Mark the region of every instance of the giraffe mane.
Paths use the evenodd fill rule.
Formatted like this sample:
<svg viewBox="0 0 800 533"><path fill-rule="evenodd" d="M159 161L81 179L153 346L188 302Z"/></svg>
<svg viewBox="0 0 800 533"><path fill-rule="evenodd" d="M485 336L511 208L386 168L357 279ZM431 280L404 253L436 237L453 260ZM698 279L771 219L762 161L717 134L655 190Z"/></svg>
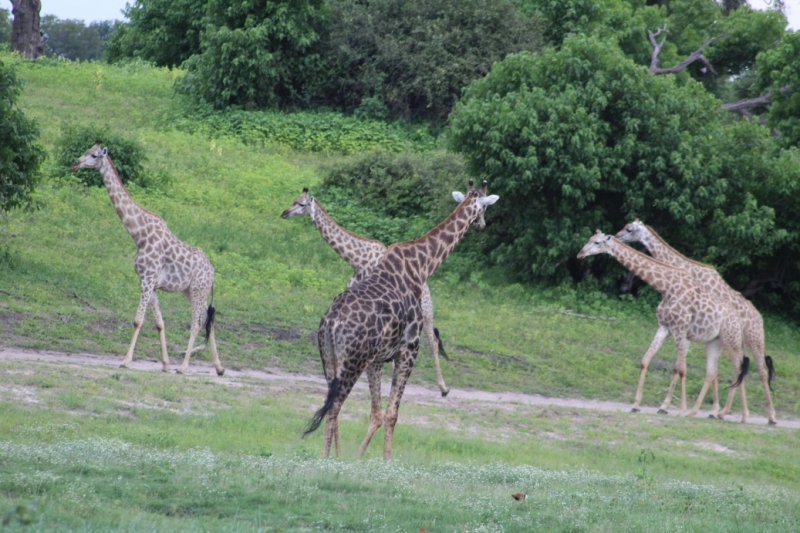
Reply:
<svg viewBox="0 0 800 533"><path fill-rule="evenodd" d="M391 244L388 250L400 247L411 246L416 244L432 235L436 232L440 232L442 228L458 216L459 216L475 192L470 191L465 198L447 218L422 236L409 241Z"/></svg>
<svg viewBox="0 0 800 533"><path fill-rule="evenodd" d="M702 263L689 258L682 254L669 244L650 226L646 225L645 227L649 230L654 237L666 248L671 252L679 257L684 260L694 265L701 267L715 270L713 266Z"/></svg>
<svg viewBox="0 0 800 533"><path fill-rule="evenodd" d="M112 170L119 181L122 189L132 203L140 209L145 212L156 217L164 222L163 218L157 214L152 212L141 206L134 200L127 189L122 181L116 168L111 157L107 154L105 157L110 165Z"/></svg>
<svg viewBox="0 0 800 533"><path fill-rule="evenodd" d="M639 251L632 247L628 246L620 240L613 236L612 237L612 241L614 241L622 246L624 246L629 249L633 253L645 257L650 262L656 263L660 266L674 270L680 270L685 272L690 275L692 274L684 268L668 264L655 258L652 256Z"/></svg>
<svg viewBox="0 0 800 533"><path fill-rule="evenodd" d="M317 206L328 219L339 229L346 234L359 240L379 244L385 247L385 245L381 241L364 237L356 234L348 230L337 223L327 212L323 207L316 197L313 198Z"/></svg>

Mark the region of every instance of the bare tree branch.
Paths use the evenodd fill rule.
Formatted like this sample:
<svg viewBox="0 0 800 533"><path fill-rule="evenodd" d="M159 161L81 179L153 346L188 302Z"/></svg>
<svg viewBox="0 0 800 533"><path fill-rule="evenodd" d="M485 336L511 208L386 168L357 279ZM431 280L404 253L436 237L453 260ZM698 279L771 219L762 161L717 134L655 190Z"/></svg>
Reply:
<svg viewBox="0 0 800 533"><path fill-rule="evenodd" d="M771 102L771 97L770 93L765 93L765 94L756 98L748 99L744 99L739 101L726 104L722 106L725 110L742 114L746 116L744 112L749 109L769 105ZM781 94L786 95L790 93L791 89L790 85L786 85L779 90Z"/></svg>
<svg viewBox="0 0 800 533"><path fill-rule="evenodd" d="M711 74L717 74L708 60L702 53L704 49L716 41L729 35L730 34L722 34L708 39L696 50L680 63L670 68L658 68L658 57L666 39L666 35L660 42L656 42L656 37L662 33L669 33L665 26L654 33L648 29L648 37L653 48L651 56L650 73L655 75L668 74L674 74L682 71L695 61L701 61Z"/></svg>

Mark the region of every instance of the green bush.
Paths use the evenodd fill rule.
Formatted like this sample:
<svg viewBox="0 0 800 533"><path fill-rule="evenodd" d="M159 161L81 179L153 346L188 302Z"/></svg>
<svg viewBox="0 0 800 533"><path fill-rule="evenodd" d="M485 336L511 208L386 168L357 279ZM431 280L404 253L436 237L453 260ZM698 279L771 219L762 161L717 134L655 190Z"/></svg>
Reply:
<svg viewBox="0 0 800 533"><path fill-rule="evenodd" d="M357 234L376 239L388 244L412 239L425 233L445 218L456 206L451 194L455 190L465 191L468 179L462 159L458 156L441 152L432 152L425 154L406 153L398 154L377 150L351 162L341 164L326 171L321 188L315 194L339 224Z"/></svg>
<svg viewBox="0 0 800 533"><path fill-rule="evenodd" d="M491 228L494 257L524 279L582 278L591 271L599 277L610 263L605 259L579 262L574 257L596 228L615 233L636 214L658 229L662 236L689 256L727 270L750 265L754 257L770 255L789 235L775 225L775 211L757 200L766 177L775 177L775 145L765 128L745 123L730 124L718 101L694 81L681 86L674 77L654 76L625 57L614 42L584 37L570 37L559 50L548 49L537 55L518 53L497 64L486 78L471 85L451 118L451 146L465 155L472 169L490 176L495 193L515 200L501 202L487 213L487 219L502 218L503 222Z"/></svg>
<svg viewBox="0 0 800 533"><path fill-rule="evenodd" d="M206 133L213 136L235 136L250 144L272 144L290 147L297 150L328 153L350 154L381 149L396 152L414 149L430 149L436 142L423 127L412 131L406 125L390 124L379 120L362 119L333 112L299 112L289 113L235 110L215 111L199 106L183 108L172 123L179 129L190 132Z"/></svg>
<svg viewBox="0 0 800 533"><path fill-rule="evenodd" d="M39 129L37 124L24 116L15 103L21 92L21 85L12 67L7 67L0 60L0 212L29 204L39 175L39 168L46 154L37 143L39 135Z"/></svg>
<svg viewBox="0 0 800 533"><path fill-rule="evenodd" d="M88 186L104 187L103 179L99 172L93 169L80 169L74 172L69 169L74 161L96 142L100 141L102 145L108 148L109 154L121 179L124 184L133 183L140 187L150 187L164 181L164 178L150 175L145 171L144 164L147 160L143 146L138 142L110 132L106 128L99 126L68 126L62 129L62 134L56 145L55 152L55 175L61 177L73 175L81 182Z"/></svg>
<svg viewBox="0 0 800 533"><path fill-rule="evenodd" d="M192 56L184 63L187 73L177 84L178 89L219 109L234 105L249 109L292 106L307 104L315 92L320 73L318 56L312 47L319 37L319 31L324 23L326 12L323 0L310 0L302 2L286 2L266 0L256 0L245 2L232 2L228 0L210 0L206 5L205 27L200 37L200 52Z"/></svg>
<svg viewBox="0 0 800 533"><path fill-rule="evenodd" d="M159 66L178 67L192 55L200 52L200 35L203 25L206 4L206 0L136 0L132 5L127 3L124 13L130 22L117 22L108 42L105 58L110 62L117 62L127 59L143 59Z"/></svg>

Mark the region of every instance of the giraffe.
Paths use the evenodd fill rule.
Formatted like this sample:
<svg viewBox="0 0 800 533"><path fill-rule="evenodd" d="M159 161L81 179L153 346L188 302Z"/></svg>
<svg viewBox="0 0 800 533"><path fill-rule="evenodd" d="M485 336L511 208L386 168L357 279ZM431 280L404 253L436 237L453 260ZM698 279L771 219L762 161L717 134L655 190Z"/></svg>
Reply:
<svg viewBox="0 0 800 533"><path fill-rule="evenodd" d="M743 328L743 341L755 358L760 378L765 392L768 414L768 424L773 425L777 424L775 412L771 397L770 386L774 371L772 358L765 355L764 329L762 316L749 300L729 286L713 267L686 258L662 239L652 227L644 225L638 218L633 222L628 224L615 236L624 242L641 242L654 258L669 264L686 269L693 275L702 289L719 299L725 301L739 312ZM729 413L736 389L731 387L724 410L718 416L723 417Z"/></svg>
<svg viewBox="0 0 800 533"><path fill-rule="evenodd" d="M641 403L644 381L648 364L669 334L673 335L678 353L670 386L658 413L667 413L677 379L681 377L681 416L686 410L685 378L686 374L686 356L690 341L705 344L706 348L707 369L706 378L701 392L701 399L717 375L717 366L720 353L724 347L730 358L734 369L734 387L740 386L745 375L741 371L742 355L742 334L741 323L738 313L724 302L701 290L691 273L684 269L661 262L626 245L616 238L598 231L578 253L578 259L602 253L607 253L659 292L663 297L656 310L659 327L655 336L643 358L633 411L637 412ZM748 415L744 390L742 390L742 422ZM696 414L702 399L697 400L690 414ZM719 408L718 401L714 408L714 414Z"/></svg>
<svg viewBox="0 0 800 533"><path fill-rule="evenodd" d="M123 185L106 148L98 141L73 163L72 169L89 168L99 169L113 205L124 226L137 245L134 268L140 279L141 291L139 306L135 317L133 337L121 367L129 368L138 336L143 323L147 305L151 306L155 317L161 346L163 371L169 372L169 360L166 343L165 327L159 305L156 289L172 292L181 292L190 300L192 307L192 320L189 344L182 364L176 372L180 375L186 371L197 334L204 324L214 366L218 375L224 375L224 369L220 363L215 341L214 308L210 305L206 308L207 299L213 288L214 270L206 255L198 248L190 246L181 241L170 231L162 218L136 204Z"/></svg>
<svg viewBox="0 0 800 533"><path fill-rule="evenodd" d="M359 457L363 456L376 430L385 422L383 458L387 461L391 454L393 432L403 391L413 368L418 349L422 315L420 300L423 284L449 254L483 210L497 201L498 195L486 196L483 191L472 189L465 195L458 192L452 193L459 205L446 219L419 239L391 245L379 263L367 278L350 287L337 297L321 319L318 338L319 348L328 387L325 403L315 414L305 431L304 436L316 430L325 418L324 456L329 458L331 445L335 439L337 457L341 456L338 426L338 416L343 403L362 373L367 370L372 404L369 428L358 452ZM381 412L380 387L383 364L390 361L394 363L392 385L385 416Z"/></svg>
<svg viewBox="0 0 800 533"><path fill-rule="evenodd" d="M281 218L285 219L296 216L310 216L323 238L334 250L342 258L353 268L354 272L348 283L348 287L367 278L386 252L387 247L379 241L358 236L341 227L334 221L315 197L309 195L308 188L304 188L302 192L282 214ZM439 351L447 359L443 345L433 321L433 303L427 281L422 288L421 305L423 316L423 329L429 344L434 361L438 384L442 397L446 397L449 392L442 375L439 359ZM486 227L482 211L478 218L473 224L479 231ZM469 188L473 188L474 182L470 179ZM484 180L484 187L488 184Z"/></svg>

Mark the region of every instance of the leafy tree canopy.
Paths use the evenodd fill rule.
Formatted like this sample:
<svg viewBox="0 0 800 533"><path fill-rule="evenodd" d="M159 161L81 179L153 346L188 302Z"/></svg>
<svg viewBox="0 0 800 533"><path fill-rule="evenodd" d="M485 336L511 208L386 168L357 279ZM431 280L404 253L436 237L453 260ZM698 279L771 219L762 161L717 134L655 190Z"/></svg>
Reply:
<svg viewBox="0 0 800 533"><path fill-rule="evenodd" d="M41 18L40 27L43 32L43 39L46 54L62 57L73 60L102 60L108 38L114 26L114 21L99 21L91 22L87 27L82 20L60 19L53 15L46 15Z"/></svg>
<svg viewBox="0 0 800 533"><path fill-rule="evenodd" d="M450 147L464 154L475 173L489 176L493 190L505 199L489 217L503 222L492 226L494 257L524 278L557 279L569 273L578 278L583 265L575 262L574 254L596 228L615 232L635 214L658 228L664 237L680 246L689 255L725 267L750 264L753 256L768 254L787 237L787 232L776 228L774 210L759 203L753 191L774 170L769 156L777 151L766 129L744 122L729 124L716 99L695 82L679 83L674 76L653 76L624 55L613 42L590 37L567 37L559 50L548 49L537 55L522 53L509 56L484 79L472 84L451 117Z"/></svg>
<svg viewBox="0 0 800 533"><path fill-rule="evenodd" d="M117 22L108 43L107 58L109 62L116 62L126 58L140 58L160 66L174 67L179 66L192 55L200 51L200 34L204 25L207 1L203 0L135 0L134 5L128 4L123 12L130 22Z"/></svg>
<svg viewBox="0 0 800 533"><path fill-rule="evenodd" d="M524 50L537 51L541 46L541 25L539 20L522 14L514 0L379 0L368 2L357 0L332 0L331 5L331 22L326 37L321 43L322 54L327 63L331 79L325 94L325 102L367 115L401 117L409 120L422 118L437 121L445 119L460 96L463 87L486 74L494 62L503 60L508 53Z"/></svg>
<svg viewBox="0 0 800 533"><path fill-rule="evenodd" d="M10 45L12 25L11 24L10 11L0 7L0 49L7 49Z"/></svg>
<svg viewBox="0 0 800 533"><path fill-rule="evenodd" d="M37 125L32 121L26 118L16 106L16 101L20 93L20 84L13 70L0 61L0 126L0 178L0 212L29 204L38 178L40 166L46 154L37 143L39 132Z"/></svg>

